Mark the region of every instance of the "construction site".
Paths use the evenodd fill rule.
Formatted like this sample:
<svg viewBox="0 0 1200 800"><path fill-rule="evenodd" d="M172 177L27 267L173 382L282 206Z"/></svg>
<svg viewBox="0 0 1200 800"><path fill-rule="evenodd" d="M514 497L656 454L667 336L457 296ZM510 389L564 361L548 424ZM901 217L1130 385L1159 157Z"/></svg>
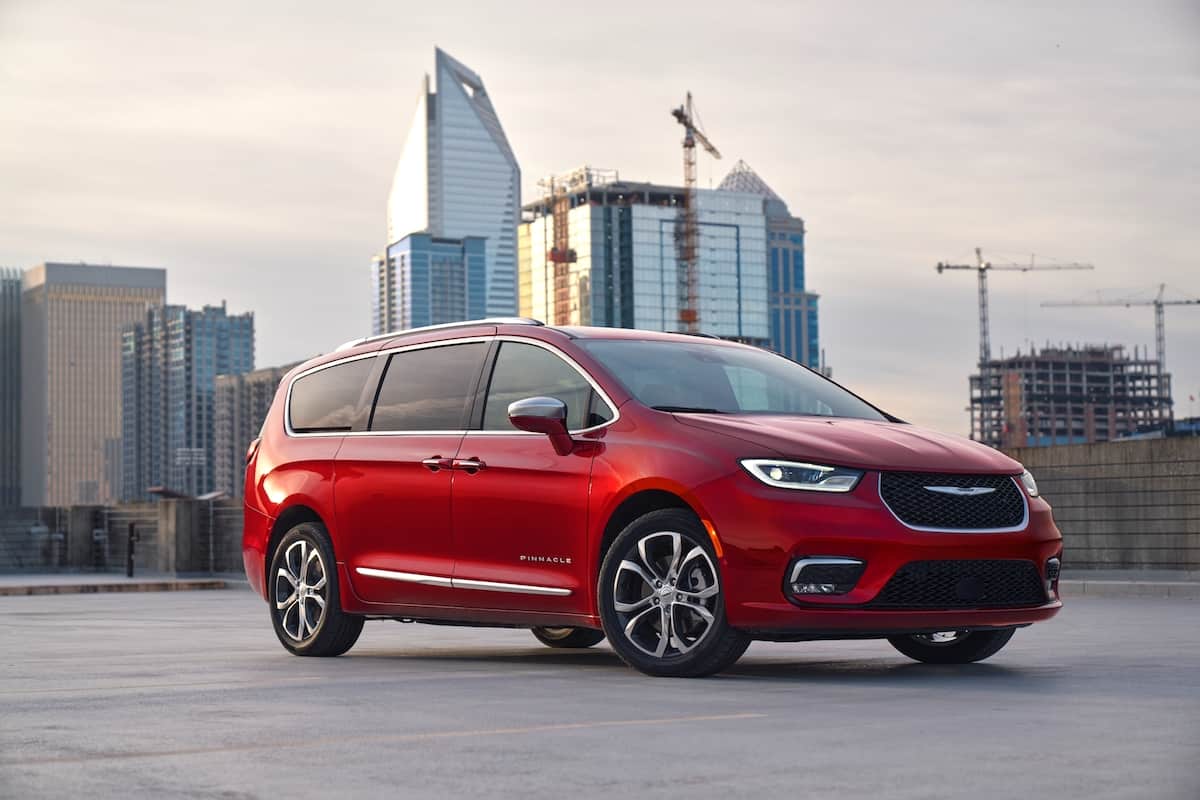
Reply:
<svg viewBox="0 0 1200 800"><path fill-rule="evenodd" d="M995 359L991 355L988 276L992 271L1092 270L1094 265L1082 263L1021 263L994 263L985 260L978 247L974 264L937 263L938 274L951 270L969 270L977 274L980 333L978 372L969 376L971 438L997 448L1009 448L1094 443L1170 431L1174 418L1170 375L1166 369L1165 306L1200 305L1200 298L1167 299L1166 286L1160 284L1154 297L1106 297L1101 291L1083 299L1042 303L1043 307L1153 307L1155 318L1155 351L1152 358L1144 349L1105 344L1058 345Z"/></svg>

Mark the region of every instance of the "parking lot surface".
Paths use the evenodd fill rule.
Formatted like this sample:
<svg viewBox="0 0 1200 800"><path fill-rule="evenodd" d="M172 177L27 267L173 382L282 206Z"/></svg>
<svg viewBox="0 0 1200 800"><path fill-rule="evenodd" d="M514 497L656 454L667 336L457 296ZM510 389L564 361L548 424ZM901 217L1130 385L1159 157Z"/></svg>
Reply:
<svg viewBox="0 0 1200 800"><path fill-rule="evenodd" d="M604 644L587 651L555 651L538 644L527 631L439 627L383 622L369 623L354 650L339 659L305 659L287 655L274 638L263 602L247 591L0 598L0 797L456 797L623 797L1150 798L1200 798L1200 603L1183 600L1077 598L1054 621L1018 632L1007 648L987 662L958 668L911 663L882 641L755 644L730 673L704 680L653 679L628 670Z"/></svg>

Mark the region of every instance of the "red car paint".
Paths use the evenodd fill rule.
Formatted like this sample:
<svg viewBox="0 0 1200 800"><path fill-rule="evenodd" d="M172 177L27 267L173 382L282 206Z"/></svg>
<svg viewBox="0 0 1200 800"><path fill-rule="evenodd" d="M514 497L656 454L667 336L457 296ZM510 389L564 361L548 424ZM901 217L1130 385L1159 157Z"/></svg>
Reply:
<svg viewBox="0 0 1200 800"><path fill-rule="evenodd" d="M522 625L599 627L596 587L606 534L625 503L672 496L695 512L713 537L725 586L725 608L730 625L769 638L796 632L831 636L1030 624L1053 617L1062 605L1054 591L1040 607L892 611L864 608L902 564L922 559L1027 559L1042 567L1063 548L1047 502L1018 486L1028 504L1027 524L1007 533L921 532L898 522L880 498L878 475L882 470L1020 476L1021 464L981 444L897 422L802 416L683 414L654 410L638 402L575 337L695 342L695 337L643 331L557 328L512 324L478 324L377 339L311 360L284 378L246 470L244 560L249 582L265 599L270 547L295 520L317 517L329 531L338 565L343 611L371 616ZM291 380L318 365L415 344L497 338L539 342L574 361L602 388L619 412L615 423L575 436L571 453L559 456L549 436L524 432L293 436L285 429L286 397ZM739 466L739 458L777 457L867 470L853 491L841 494L785 490L761 483ZM827 553L861 559L867 566L857 586L846 596L809 596L800 604L784 595L784 575L794 557ZM355 572L363 566L456 579L563 587L571 594L544 596L390 581ZM459 465L479 462L485 467L473 470ZM443 469L421 463L439 458Z"/></svg>

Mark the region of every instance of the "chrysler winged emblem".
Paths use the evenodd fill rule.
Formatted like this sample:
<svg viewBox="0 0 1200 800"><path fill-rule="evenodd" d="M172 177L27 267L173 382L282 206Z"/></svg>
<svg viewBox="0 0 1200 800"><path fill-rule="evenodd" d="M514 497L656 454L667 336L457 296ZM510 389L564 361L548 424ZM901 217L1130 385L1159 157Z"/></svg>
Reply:
<svg viewBox="0 0 1200 800"><path fill-rule="evenodd" d="M996 490L991 487L970 487L942 486L937 485L922 487L929 491L943 494L959 496L976 496L991 493Z"/></svg>

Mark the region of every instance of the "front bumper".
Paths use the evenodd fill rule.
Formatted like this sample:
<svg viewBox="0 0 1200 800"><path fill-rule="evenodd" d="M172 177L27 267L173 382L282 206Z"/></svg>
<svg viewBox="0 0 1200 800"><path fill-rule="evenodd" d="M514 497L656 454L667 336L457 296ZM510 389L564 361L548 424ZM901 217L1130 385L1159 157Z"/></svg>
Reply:
<svg viewBox="0 0 1200 800"><path fill-rule="evenodd" d="M906 609L875 609L868 606L902 565L915 561L1024 559L1033 562L1042 576L1048 559L1061 556L1062 541L1048 505L1039 498L1027 498L1029 513L1025 528L1007 533L956 533L913 530L897 520L884 506L875 480L866 477L853 492L842 495L800 492L763 486L748 476L734 476L710 487L702 499L724 550L722 568L726 591L726 613L731 625L740 629L779 634L811 634L812 638L957 629L1019 626L1050 619L1062 606L1055 594L1039 605L1012 608L962 607ZM854 558L866 565L852 591L836 595L812 595L796 603L785 594L786 572L796 558L826 556Z"/></svg>

